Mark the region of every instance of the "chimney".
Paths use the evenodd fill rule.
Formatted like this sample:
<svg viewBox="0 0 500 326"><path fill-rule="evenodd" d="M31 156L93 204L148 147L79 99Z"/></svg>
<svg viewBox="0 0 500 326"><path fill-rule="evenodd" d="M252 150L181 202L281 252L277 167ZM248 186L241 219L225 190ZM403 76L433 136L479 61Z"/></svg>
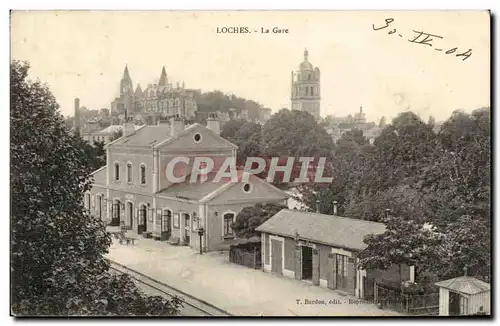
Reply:
<svg viewBox="0 0 500 326"><path fill-rule="evenodd" d="M320 200L316 200L316 213L320 213Z"/></svg>
<svg viewBox="0 0 500 326"><path fill-rule="evenodd" d="M176 136L181 133L184 129L184 121L178 116L180 115L176 115L176 116L171 118L170 121L171 136L173 137Z"/></svg>
<svg viewBox="0 0 500 326"><path fill-rule="evenodd" d="M211 130L215 133L219 135L221 131L220 122L214 114L211 114L207 119L207 128Z"/></svg>
<svg viewBox="0 0 500 326"><path fill-rule="evenodd" d="M123 125L123 136L125 137L130 135L134 133L135 131L135 125L133 119L127 115L127 111L125 111L125 117Z"/></svg>
<svg viewBox="0 0 500 326"><path fill-rule="evenodd" d="M336 216L337 216L337 207L338 203L337 201L333 201L333 215Z"/></svg>
<svg viewBox="0 0 500 326"><path fill-rule="evenodd" d="M74 107L75 123L74 121L76 131L79 135L81 126L80 123L80 102L79 98L75 98L74 103Z"/></svg>

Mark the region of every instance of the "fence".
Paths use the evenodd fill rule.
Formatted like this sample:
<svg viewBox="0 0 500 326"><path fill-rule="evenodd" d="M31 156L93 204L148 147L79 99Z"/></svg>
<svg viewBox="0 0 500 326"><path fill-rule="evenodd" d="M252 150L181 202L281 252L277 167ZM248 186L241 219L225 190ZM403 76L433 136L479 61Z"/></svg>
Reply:
<svg viewBox="0 0 500 326"><path fill-rule="evenodd" d="M261 269L261 255L260 248L256 246L242 245L231 245L229 252L229 262L234 263L255 269Z"/></svg>
<svg viewBox="0 0 500 326"><path fill-rule="evenodd" d="M414 294L406 294L396 290L381 286L381 285L375 282L374 285L374 302L381 305L382 307L410 314L419 315L438 315L439 309L439 293L432 293L420 295Z"/></svg>

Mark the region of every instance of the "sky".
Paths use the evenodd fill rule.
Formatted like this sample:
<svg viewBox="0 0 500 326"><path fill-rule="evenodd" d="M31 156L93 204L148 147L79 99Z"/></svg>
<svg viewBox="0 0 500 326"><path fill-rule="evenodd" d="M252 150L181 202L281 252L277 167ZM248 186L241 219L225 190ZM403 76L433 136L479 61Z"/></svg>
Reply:
<svg viewBox="0 0 500 326"><path fill-rule="evenodd" d="M134 84L140 83L142 88L158 82L162 66L165 66L170 83L185 82L186 87L205 91L218 90L256 101L276 112L283 107L290 108L291 71L296 70L303 59L303 52L307 47L310 62L321 71L321 115L343 116L357 112L361 106L370 121L377 121L383 116L390 118L409 108L426 120L431 114L439 121L447 119L454 110L462 109L468 112L481 107L490 106L490 17L487 11L216 11L14 11L11 15L11 59L30 61L31 77L40 79L49 85L65 115L73 115L73 99L79 97L81 105L92 109L109 108L112 100L118 95L120 78L127 63ZM247 27L252 33L216 33L223 27ZM288 33L261 33L262 28L272 30L273 27L288 29ZM414 42L408 41L420 35L416 32L435 34L423 44L417 42L425 39L424 33ZM472 51L469 58L455 56L468 50ZM388 18L394 19L384 29Z"/></svg>

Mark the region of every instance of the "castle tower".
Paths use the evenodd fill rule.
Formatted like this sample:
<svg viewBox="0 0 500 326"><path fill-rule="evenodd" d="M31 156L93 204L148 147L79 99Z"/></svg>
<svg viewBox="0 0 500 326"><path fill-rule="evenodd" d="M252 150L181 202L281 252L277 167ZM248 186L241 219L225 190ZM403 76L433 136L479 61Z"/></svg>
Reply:
<svg viewBox="0 0 500 326"><path fill-rule="evenodd" d="M305 48L304 55L304 61L300 64L299 69L295 72L292 71L291 82L291 106L292 110L304 111L308 112L318 120L320 117L320 72L318 67L314 67L308 60L308 52Z"/></svg>

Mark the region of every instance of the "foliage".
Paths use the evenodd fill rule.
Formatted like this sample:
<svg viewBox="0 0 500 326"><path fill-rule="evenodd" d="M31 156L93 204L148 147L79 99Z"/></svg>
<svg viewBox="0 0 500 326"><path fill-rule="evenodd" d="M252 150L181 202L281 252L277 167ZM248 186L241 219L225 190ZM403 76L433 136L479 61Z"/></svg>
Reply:
<svg viewBox="0 0 500 326"><path fill-rule="evenodd" d="M424 227L424 224L416 222L412 220L405 220L399 217L390 216L385 219L386 231L381 234L374 234L366 236L364 240L366 248L359 253L360 265L365 269L387 269L393 265L405 265L410 266L419 264L421 267L425 262L429 265L437 261L440 254L440 250L443 239L440 233L430 228Z"/></svg>
<svg viewBox="0 0 500 326"><path fill-rule="evenodd" d="M237 165L244 165L247 157L252 157L259 156L260 152L261 125L253 122L249 122L245 120L231 120L223 125L221 132L221 136L238 146L237 157Z"/></svg>
<svg viewBox="0 0 500 326"><path fill-rule="evenodd" d="M242 110L248 110L248 115L251 120L255 120L259 118L260 109L261 105L255 101L249 100L230 94L225 94L220 91L215 91L202 93L201 91L195 91L194 94L198 108L198 112L203 113L214 112L218 111L223 112L230 112L231 109L235 109L236 113L241 113Z"/></svg>
<svg viewBox="0 0 500 326"><path fill-rule="evenodd" d="M250 238L258 235L255 229L281 210L287 207L283 205L270 204L272 203L264 204L259 203L253 206L244 207L236 217L235 221L232 225L232 228L238 238Z"/></svg>
<svg viewBox="0 0 500 326"><path fill-rule="evenodd" d="M449 278L463 275L465 271L467 275L482 279L491 277L491 230L487 223L482 217L478 216L474 217L469 215L464 215L451 224L446 229L446 242L443 250L445 254L441 256L441 264L434 270L443 278Z"/></svg>
<svg viewBox="0 0 500 326"><path fill-rule="evenodd" d="M110 142L111 142L123 136L123 130L121 129L116 131L115 131L111 137L110 138Z"/></svg>
<svg viewBox="0 0 500 326"><path fill-rule="evenodd" d="M332 138L327 133L324 128L319 125L313 116L306 112L298 111L290 111L284 109L273 115L262 127L261 150L264 156L272 157L284 155L294 157L302 156L317 157L331 157L334 146Z"/></svg>
<svg viewBox="0 0 500 326"><path fill-rule="evenodd" d="M106 165L106 152L104 149L104 143L102 142L95 142L93 146L87 143L84 144L84 150L88 158L89 163L92 168L93 172L94 171Z"/></svg>
<svg viewBox="0 0 500 326"><path fill-rule="evenodd" d="M10 172L11 188L11 306L14 315L105 315L126 313L131 314L172 314L177 311L178 303L159 297L147 297L126 277L108 273L109 265L104 256L108 251L111 240L103 222L89 215L83 206L83 193L91 187L90 173L95 168L89 158L84 142L79 136L70 134L66 129L56 101L47 87L38 81L33 82L27 79L29 64L14 61L11 65L11 99L10 116L11 138L10 150L11 158Z"/></svg>

